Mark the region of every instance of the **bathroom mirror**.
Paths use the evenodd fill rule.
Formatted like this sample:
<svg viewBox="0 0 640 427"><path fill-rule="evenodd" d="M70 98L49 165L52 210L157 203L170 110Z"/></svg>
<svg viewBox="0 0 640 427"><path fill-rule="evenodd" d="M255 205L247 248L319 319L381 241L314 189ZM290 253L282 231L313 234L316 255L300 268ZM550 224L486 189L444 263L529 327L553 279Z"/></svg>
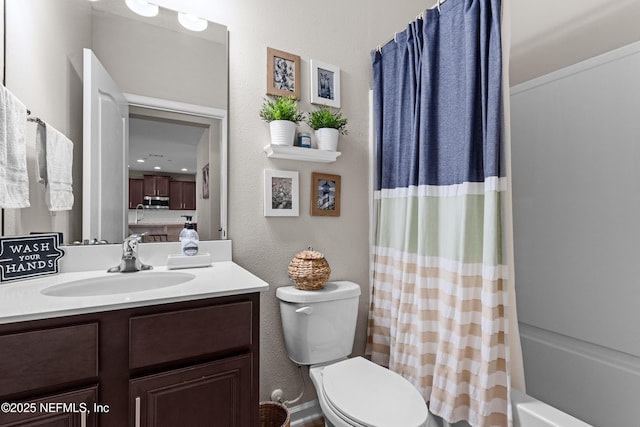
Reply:
<svg viewBox="0 0 640 427"><path fill-rule="evenodd" d="M122 238L104 237L95 232L83 230L83 214L92 220L97 214L106 223L119 217L104 212L123 212L125 224L121 237L133 232L143 232L155 237L149 241L173 240L184 222L183 215L193 216L202 240L226 238L227 96L227 30L224 25L208 22L207 30L196 32L180 27L177 11L161 8L156 17L142 17L130 11L123 0L5 0L6 13L5 86L20 98L32 113L67 135L74 143L73 177L75 202L72 211L50 213L44 202L44 189L30 177L30 208L4 211L3 234L10 235L49 231L63 232L65 243L95 239L118 243ZM101 209L96 213L87 211L86 202L89 186L84 184L83 143L83 51L86 47L92 50L129 101L130 146L126 153L125 184L131 176L138 183L147 176L168 178L172 188L178 188L168 209L144 209L144 217L139 208L137 220L134 199L127 186L119 197L103 199L110 209ZM35 126L28 125L28 169L35 169ZM109 188L111 177L98 184L98 192ZM179 163L190 164L175 170L166 169ZM98 162L98 168L110 170L109 165Z"/></svg>

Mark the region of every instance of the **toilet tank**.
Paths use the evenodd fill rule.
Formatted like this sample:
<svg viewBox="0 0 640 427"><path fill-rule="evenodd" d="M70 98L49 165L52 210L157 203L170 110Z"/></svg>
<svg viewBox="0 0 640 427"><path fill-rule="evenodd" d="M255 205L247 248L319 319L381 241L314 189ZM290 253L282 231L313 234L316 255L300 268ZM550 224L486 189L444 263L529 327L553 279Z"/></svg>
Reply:
<svg viewBox="0 0 640 427"><path fill-rule="evenodd" d="M325 363L347 357L352 352L358 309L358 300L361 293L359 285L346 281L327 282L322 290L311 291L301 290L293 286L279 287L275 293L280 302L280 309L286 347L290 359L298 364L307 365Z"/></svg>

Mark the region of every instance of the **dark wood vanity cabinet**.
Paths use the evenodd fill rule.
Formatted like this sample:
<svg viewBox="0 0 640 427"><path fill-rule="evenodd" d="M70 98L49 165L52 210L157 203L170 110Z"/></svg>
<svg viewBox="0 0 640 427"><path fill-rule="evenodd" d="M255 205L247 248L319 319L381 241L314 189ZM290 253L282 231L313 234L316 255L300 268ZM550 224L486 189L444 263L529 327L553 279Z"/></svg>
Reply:
<svg viewBox="0 0 640 427"><path fill-rule="evenodd" d="M259 333L259 293L126 309L58 318L0 325L0 403L12 405L0 411L0 427L30 426L173 427L191 426L240 427L258 427Z"/></svg>

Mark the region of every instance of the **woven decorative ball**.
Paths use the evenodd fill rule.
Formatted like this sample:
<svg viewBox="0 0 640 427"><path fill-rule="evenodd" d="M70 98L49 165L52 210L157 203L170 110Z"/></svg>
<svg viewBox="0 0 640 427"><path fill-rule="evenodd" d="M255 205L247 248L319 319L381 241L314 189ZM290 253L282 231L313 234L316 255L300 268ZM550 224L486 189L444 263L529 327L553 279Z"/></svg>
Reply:
<svg viewBox="0 0 640 427"><path fill-rule="evenodd" d="M304 290L318 290L323 288L330 276L331 270L329 265L323 254L310 248L299 253L290 262L288 268L288 273L297 288Z"/></svg>

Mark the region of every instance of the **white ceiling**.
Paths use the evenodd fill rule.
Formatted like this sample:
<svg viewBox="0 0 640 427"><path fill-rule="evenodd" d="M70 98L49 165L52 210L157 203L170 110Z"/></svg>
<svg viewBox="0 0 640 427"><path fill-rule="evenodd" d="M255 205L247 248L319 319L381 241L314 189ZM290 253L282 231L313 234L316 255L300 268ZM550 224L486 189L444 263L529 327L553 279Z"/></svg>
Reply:
<svg viewBox="0 0 640 427"><path fill-rule="evenodd" d="M640 40L640 0L509 0L508 5L511 10L511 46L510 77L512 85L520 83L628 44Z"/></svg>
<svg viewBox="0 0 640 427"><path fill-rule="evenodd" d="M203 136L206 127L195 125L177 123L160 119L135 117L129 119L129 169L143 172L188 174L192 175L196 174L197 152L197 146Z"/></svg>

